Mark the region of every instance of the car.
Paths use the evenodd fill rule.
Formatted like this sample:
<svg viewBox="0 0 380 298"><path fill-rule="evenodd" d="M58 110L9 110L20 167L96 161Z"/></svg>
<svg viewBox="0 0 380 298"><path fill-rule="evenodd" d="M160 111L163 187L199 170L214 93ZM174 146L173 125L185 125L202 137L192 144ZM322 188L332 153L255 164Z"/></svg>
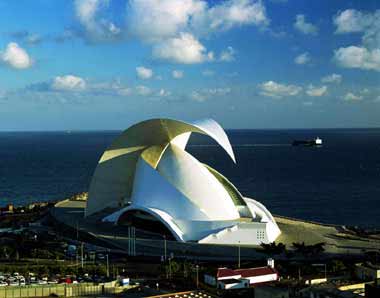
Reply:
<svg viewBox="0 0 380 298"><path fill-rule="evenodd" d="M9 285L5 282L3 281L2 281L0 281L0 287L4 287Z"/></svg>
<svg viewBox="0 0 380 298"><path fill-rule="evenodd" d="M38 280L38 285L45 285L49 283L45 280Z"/></svg>
<svg viewBox="0 0 380 298"><path fill-rule="evenodd" d="M18 281L14 280L15 281L11 281L9 282L9 286L19 286L20 285Z"/></svg>

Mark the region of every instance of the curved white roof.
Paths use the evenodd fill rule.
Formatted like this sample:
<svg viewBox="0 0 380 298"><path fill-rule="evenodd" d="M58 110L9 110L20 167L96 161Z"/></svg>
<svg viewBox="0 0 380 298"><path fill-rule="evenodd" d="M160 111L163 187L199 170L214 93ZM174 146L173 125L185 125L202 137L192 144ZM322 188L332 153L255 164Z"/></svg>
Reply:
<svg viewBox="0 0 380 298"><path fill-rule="evenodd" d="M233 150L227 136L222 128L213 119L208 119L192 123L188 123L183 121L168 119L151 119L135 124L123 132L111 145L104 153L99 162L90 185L89 194L89 198L86 210L86 216L108 207L116 207L123 204L127 199L131 197L133 181L137 162L140 156L141 156L155 169L162 155L167 147L171 142L184 149L187 143L190 133L194 132L208 135L224 148L231 158L235 161Z"/></svg>
<svg viewBox="0 0 380 298"><path fill-rule="evenodd" d="M99 162L91 182L86 211L87 216L109 207L117 207L121 210L106 217L105 220L117 222L125 212L137 210L147 212L163 223L179 241L193 240L208 243L222 243L226 241L239 241L241 235L250 243L255 240L259 245L261 241L274 241L280 232L272 216L264 206L256 201L244 198L231 182L214 169L200 162L185 150L187 143L192 132L208 135L224 148L235 163L235 157L231 145L223 129L214 121L210 119L190 123L169 119L152 119L133 125L121 134L104 153Z"/></svg>

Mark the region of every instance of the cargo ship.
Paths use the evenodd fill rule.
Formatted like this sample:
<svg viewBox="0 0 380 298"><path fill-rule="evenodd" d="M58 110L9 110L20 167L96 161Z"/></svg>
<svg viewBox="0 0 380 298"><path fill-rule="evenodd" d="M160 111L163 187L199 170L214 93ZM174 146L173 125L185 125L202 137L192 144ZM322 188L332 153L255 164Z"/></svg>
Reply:
<svg viewBox="0 0 380 298"><path fill-rule="evenodd" d="M292 143L293 146L322 146L322 139L321 139L318 137L312 140L294 140Z"/></svg>

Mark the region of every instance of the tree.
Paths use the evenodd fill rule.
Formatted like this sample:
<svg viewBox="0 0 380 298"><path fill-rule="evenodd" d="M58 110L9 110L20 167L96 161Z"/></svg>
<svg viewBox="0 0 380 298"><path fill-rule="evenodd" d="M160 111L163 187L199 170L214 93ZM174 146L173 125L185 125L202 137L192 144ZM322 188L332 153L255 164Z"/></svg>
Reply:
<svg viewBox="0 0 380 298"><path fill-rule="evenodd" d="M277 244L274 242L268 244L262 243L261 246L264 251L265 254L270 255L276 255L281 254L286 252L286 245L285 245L282 243L281 242Z"/></svg>

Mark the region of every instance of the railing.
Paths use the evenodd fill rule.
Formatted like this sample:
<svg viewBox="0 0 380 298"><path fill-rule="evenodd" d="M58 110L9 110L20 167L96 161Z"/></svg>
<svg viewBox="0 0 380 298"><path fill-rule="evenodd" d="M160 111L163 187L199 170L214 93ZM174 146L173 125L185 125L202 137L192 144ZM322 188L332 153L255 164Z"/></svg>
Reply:
<svg viewBox="0 0 380 298"><path fill-rule="evenodd" d="M81 284L56 284L29 286L9 286L0 288L0 298L16 298L39 297L49 297L47 296L66 297L93 296L100 295L111 295L120 293L126 288L113 285L109 283L107 284L96 284L85 283Z"/></svg>

